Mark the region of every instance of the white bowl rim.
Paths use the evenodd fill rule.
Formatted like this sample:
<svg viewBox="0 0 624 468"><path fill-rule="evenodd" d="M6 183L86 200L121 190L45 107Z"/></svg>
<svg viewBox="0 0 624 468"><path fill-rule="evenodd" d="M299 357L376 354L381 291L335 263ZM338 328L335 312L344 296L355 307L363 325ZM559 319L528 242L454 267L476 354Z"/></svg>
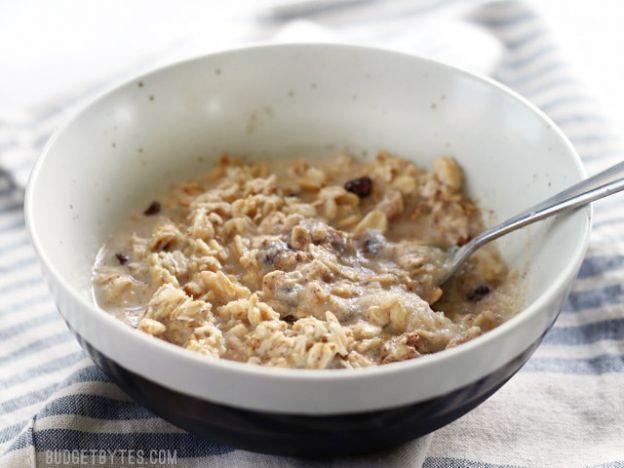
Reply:
<svg viewBox="0 0 624 468"><path fill-rule="evenodd" d="M84 113L94 105L119 89L155 74L181 66L219 56L270 49L305 48L326 48L363 51L373 53L390 54L426 63L483 83L512 98L531 111L553 130L568 151L576 169L582 178L588 177L580 157L566 135L542 110L518 93L492 78L432 59L405 52L379 47L337 43L294 42L282 44L261 43L216 51L172 62L164 66L160 66L116 82L74 110L55 131L47 142L32 169L27 185L24 204L26 225L40 261L71 298L91 314L90 319L108 321L123 339L137 340L150 349L159 349L175 354L183 360L219 367L224 371L237 374L254 374L264 377L304 381L365 379L370 376L390 375L397 372L414 371L420 368L441 365L460 353L480 347L504 334L510 333L522 322L539 313L542 308L562 291L575 274L587 250L593 210L591 206L581 209L586 213L580 241L564 267L546 290L528 306L519 311L511 318L491 331L458 346L414 359L358 369L299 369L267 367L223 359L210 360L200 354L152 337L129 326L88 300L71 286L57 270L42 247L33 213L33 192L44 161L60 135Z"/></svg>

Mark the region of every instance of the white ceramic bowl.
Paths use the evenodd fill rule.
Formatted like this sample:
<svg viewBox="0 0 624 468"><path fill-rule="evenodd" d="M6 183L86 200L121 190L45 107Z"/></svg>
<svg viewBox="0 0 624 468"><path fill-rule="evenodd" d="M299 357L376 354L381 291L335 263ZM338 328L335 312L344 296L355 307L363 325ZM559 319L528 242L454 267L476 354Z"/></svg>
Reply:
<svg viewBox="0 0 624 468"><path fill-rule="evenodd" d="M502 385L526 360L555 319L583 257L590 223L589 209L515 233L498 243L507 261L527 274L525 310L498 328L459 347L409 361L360 370L310 370L270 369L223 360L214 361L136 331L96 307L90 297L90 270L99 246L124 216L145 206L154 196L155 187L180 175L206 170L222 151L260 158L318 154L346 148L357 155L370 156L384 148L426 167L436 155L452 154L466 171L470 194L499 221L583 178L581 162L565 136L547 117L523 99L494 81L413 56L374 49L326 44L263 46L214 54L166 67L125 83L92 102L54 135L33 170L26 197L27 224L60 313L94 359L127 391L145 405L183 427L246 448L281 453L331 452L348 453L379 448L431 431L468 411Z"/></svg>

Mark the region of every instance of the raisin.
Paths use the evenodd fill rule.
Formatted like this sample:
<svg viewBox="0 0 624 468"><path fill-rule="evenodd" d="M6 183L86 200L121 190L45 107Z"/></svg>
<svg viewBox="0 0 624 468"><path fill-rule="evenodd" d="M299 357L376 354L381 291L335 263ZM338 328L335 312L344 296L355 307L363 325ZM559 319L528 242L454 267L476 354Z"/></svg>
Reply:
<svg viewBox="0 0 624 468"><path fill-rule="evenodd" d="M120 265L125 265L128 261L129 260L128 256L122 253L117 253L116 252L115 257L118 261Z"/></svg>
<svg viewBox="0 0 624 468"><path fill-rule="evenodd" d="M153 201L144 212L143 214L146 216L151 216L160 213L161 209L161 204L157 201Z"/></svg>
<svg viewBox="0 0 624 468"><path fill-rule="evenodd" d="M383 235L380 232L371 231L367 232L367 233L362 246L363 251L368 254L375 255L381 251L385 247L386 241Z"/></svg>
<svg viewBox="0 0 624 468"><path fill-rule="evenodd" d="M291 315L286 315L288 316L282 317L282 320L290 324L292 324L297 320L295 316Z"/></svg>
<svg viewBox="0 0 624 468"><path fill-rule="evenodd" d="M330 243L331 247L339 253L344 253L348 246L348 244L347 239L341 236L333 236L330 241Z"/></svg>
<svg viewBox="0 0 624 468"><path fill-rule="evenodd" d="M467 301L474 302L478 302L491 292L490 286L485 285L480 285L466 295Z"/></svg>
<svg viewBox="0 0 624 468"><path fill-rule="evenodd" d="M364 198L370 195L372 191L372 181L369 176L362 177L350 180L345 183L344 187L346 190L355 194L361 198Z"/></svg>
<svg viewBox="0 0 624 468"><path fill-rule="evenodd" d="M290 250L290 246L285 242L279 239L271 242L263 243L263 245L267 250L263 253L262 260L266 265L275 266L284 256L284 254Z"/></svg>
<svg viewBox="0 0 624 468"><path fill-rule="evenodd" d="M457 246L462 246L466 244L471 241L471 237L469 236L461 236L457 241Z"/></svg>

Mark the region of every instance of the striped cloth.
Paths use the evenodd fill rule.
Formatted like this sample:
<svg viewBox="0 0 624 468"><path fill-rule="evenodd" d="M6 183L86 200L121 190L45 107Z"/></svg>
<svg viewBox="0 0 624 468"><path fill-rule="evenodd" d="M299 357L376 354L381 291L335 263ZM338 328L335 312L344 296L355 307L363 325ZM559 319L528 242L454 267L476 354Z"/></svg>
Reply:
<svg viewBox="0 0 624 468"><path fill-rule="evenodd" d="M597 205L589 252L558 321L528 364L488 401L461 419L431 435L387 453L366 457L320 463L249 453L198 438L167 423L128 398L87 358L63 323L40 276L39 267L25 229L22 208L22 184L37 153L71 102L60 102L43 113L18 122L0 122L0 214L0 467L46 466L46 450L176 450L177 466L279 467L284 466L424 466L428 468L457 467L537 466L570 467L585 466L624 467L624 213L619 198L611 198ZM380 3L356 2L347 8L306 12L309 21L327 31L339 31L341 39L418 50L409 28L434 14L451 15L466 23L484 29L501 47L502 57L492 69L494 76L533 101L557 122L575 145L591 174L622 159L623 148L568 66L539 18L524 3L508 1L469 3L449 0L432 3L397 1ZM264 31L279 26L279 17L270 27L264 18Z"/></svg>

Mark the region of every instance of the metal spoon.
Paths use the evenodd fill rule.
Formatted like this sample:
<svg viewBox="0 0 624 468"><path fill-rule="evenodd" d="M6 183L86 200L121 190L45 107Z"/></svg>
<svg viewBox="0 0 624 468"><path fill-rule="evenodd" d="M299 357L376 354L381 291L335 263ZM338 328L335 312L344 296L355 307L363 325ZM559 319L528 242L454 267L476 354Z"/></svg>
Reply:
<svg viewBox="0 0 624 468"><path fill-rule="evenodd" d="M473 253L484 245L502 236L533 223L563 212L575 209L586 205L594 201L624 190L624 161L613 166L562 191L548 199L532 207L496 226L483 232L461 247L456 247L451 250L446 265L446 274L441 277L440 284L447 282Z"/></svg>

